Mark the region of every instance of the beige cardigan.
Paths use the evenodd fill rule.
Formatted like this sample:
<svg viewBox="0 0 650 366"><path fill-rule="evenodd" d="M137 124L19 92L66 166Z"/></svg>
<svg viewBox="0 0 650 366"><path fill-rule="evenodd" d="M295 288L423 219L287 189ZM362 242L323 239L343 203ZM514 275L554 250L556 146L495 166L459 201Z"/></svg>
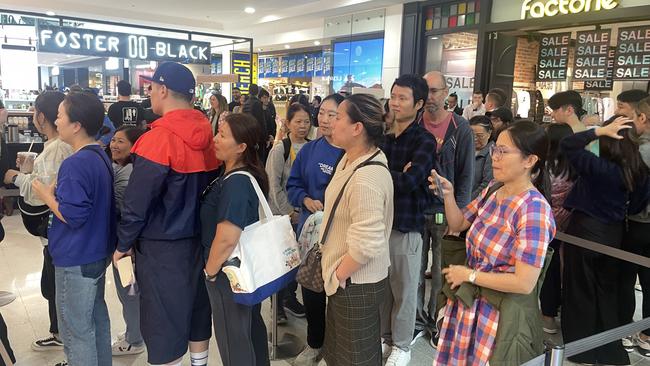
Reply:
<svg viewBox="0 0 650 366"><path fill-rule="evenodd" d="M325 202L324 219L321 225L321 239L330 216L333 204L346 181L352 175L334 215L328 238L322 247L322 269L325 291L328 296L334 295L339 286L339 282L336 277L336 270L344 256L348 254L357 262L364 265L350 277L353 284L376 283L386 278L390 264L389 253L389 240L393 219L393 182L389 171L384 167L377 165L362 167L353 174L354 168L372 156L373 152L363 156L352 162L348 161L347 154L343 156L325 193ZM386 156L381 151L373 160L387 164Z"/></svg>

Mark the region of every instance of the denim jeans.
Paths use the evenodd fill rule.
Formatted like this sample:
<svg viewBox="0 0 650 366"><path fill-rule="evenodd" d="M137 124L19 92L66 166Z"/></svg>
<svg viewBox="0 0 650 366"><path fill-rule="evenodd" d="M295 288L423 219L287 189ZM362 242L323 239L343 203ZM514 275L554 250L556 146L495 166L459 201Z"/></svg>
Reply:
<svg viewBox="0 0 650 366"><path fill-rule="evenodd" d="M57 315L59 324L59 329L64 345L64 351L70 366L86 366L90 365L105 366L110 366L112 361L109 314L104 300L105 284L105 273L109 258L80 266L68 267L55 267Z"/></svg>

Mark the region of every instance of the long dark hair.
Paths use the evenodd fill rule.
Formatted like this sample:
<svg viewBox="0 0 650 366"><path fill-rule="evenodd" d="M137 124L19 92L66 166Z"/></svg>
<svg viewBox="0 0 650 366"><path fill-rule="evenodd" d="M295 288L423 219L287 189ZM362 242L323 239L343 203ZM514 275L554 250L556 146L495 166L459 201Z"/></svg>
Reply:
<svg viewBox="0 0 650 366"><path fill-rule="evenodd" d="M242 162L244 169L253 175L263 192L265 196L268 196L269 188L269 180L267 174L259 156L259 141L261 141L263 134L259 124L250 114L234 113L225 117L224 123L228 123L234 139L239 144L245 143L247 147L242 156Z"/></svg>
<svg viewBox="0 0 650 366"><path fill-rule="evenodd" d="M639 136L633 124L629 123L633 127L626 129L620 130L618 134L624 138L619 140L603 136L599 138L600 146L600 157L616 163L621 169L626 189L630 192L634 191L638 183L646 180L648 176L648 168L643 161L639 149ZM615 115L605 122L603 126L608 125L622 115Z"/></svg>
<svg viewBox="0 0 650 366"><path fill-rule="evenodd" d="M542 127L535 123L529 120L522 120L513 124L506 129L516 147L521 151L524 156L536 155L538 160L531 170L531 174L533 178L533 183L537 190L544 195L549 203L551 195L551 186L549 174L546 170L546 159L549 147L549 140L546 133Z"/></svg>
<svg viewBox="0 0 650 366"><path fill-rule="evenodd" d="M573 130L568 124L562 123L553 123L546 126L546 130L549 140L549 149L546 166L549 172L556 177L564 177L570 181L575 181L577 178L577 174L564 154L560 154L560 141L566 137L573 135Z"/></svg>
<svg viewBox="0 0 650 366"><path fill-rule="evenodd" d="M57 91L46 91L40 94L39 94L34 103L34 107L37 112L43 114L46 122L55 127L55 122L57 118L58 108L61 103L65 98L65 94L61 92Z"/></svg>

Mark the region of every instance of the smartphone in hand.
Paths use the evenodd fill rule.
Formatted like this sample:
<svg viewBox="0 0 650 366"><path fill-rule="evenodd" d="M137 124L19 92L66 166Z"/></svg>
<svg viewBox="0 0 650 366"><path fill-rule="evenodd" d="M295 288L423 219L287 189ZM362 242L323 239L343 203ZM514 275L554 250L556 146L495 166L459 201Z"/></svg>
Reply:
<svg viewBox="0 0 650 366"><path fill-rule="evenodd" d="M434 191L435 195L442 199L444 197L442 188L442 184L439 177L438 173L435 170L433 173L433 177L435 182L435 186Z"/></svg>

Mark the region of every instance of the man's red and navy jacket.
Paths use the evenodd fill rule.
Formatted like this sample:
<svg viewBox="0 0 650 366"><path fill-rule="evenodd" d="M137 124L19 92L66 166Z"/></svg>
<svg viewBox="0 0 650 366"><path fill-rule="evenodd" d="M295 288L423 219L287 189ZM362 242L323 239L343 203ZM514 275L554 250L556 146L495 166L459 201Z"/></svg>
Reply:
<svg viewBox="0 0 650 366"><path fill-rule="evenodd" d="M133 158L133 171L126 189L122 214L118 230L118 249L124 252L133 247L138 239L153 241L171 241L196 237L200 235L199 204L200 196L216 173L219 163L216 157L210 123L202 113L196 110L183 109L169 112L152 124L150 131L146 133L137 141L132 150Z"/></svg>

